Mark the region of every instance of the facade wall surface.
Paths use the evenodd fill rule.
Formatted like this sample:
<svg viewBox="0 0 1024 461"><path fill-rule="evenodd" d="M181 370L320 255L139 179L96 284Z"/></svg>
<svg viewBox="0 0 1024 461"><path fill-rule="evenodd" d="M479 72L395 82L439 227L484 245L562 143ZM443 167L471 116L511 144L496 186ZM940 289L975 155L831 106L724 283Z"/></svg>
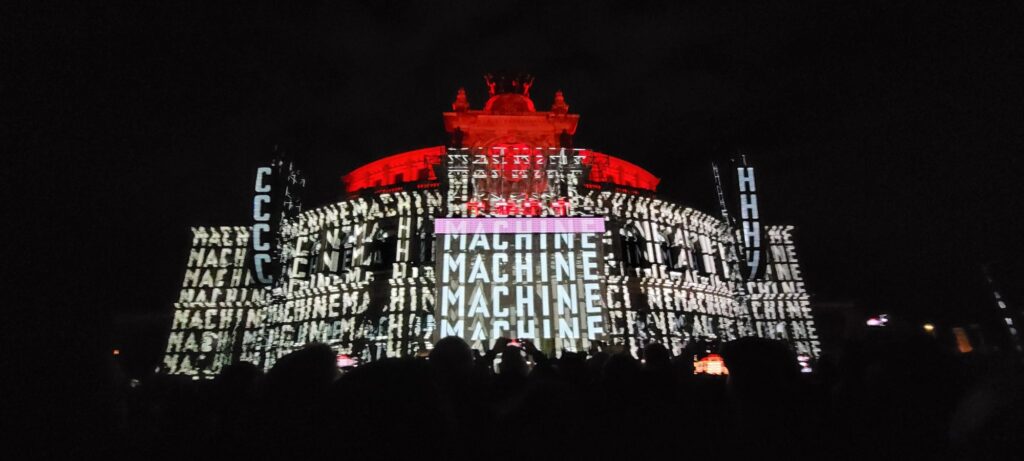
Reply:
<svg viewBox="0 0 1024 461"><path fill-rule="evenodd" d="M254 284L248 257L249 231L246 227L196 227L162 369L167 373L212 376L225 365L241 359L271 367L276 359L310 342L320 342L365 361L386 357L409 356L428 349L438 334L438 281L436 275L442 239L434 234L435 219L448 215L442 190L392 192L346 200L304 212L282 224L281 269L285 277L275 289ZM588 191L571 198L572 215L603 217L606 229L599 237L601 263L600 336L573 343L548 344L551 350L587 348L593 339L624 346L634 353L645 344L659 342L678 354L687 343L698 340L728 340L743 336L759 336L789 340L800 355L817 356L818 344L790 226L768 226L767 267L761 280L745 281L738 267L736 236L722 221L703 212L651 197L604 191Z"/></svg>

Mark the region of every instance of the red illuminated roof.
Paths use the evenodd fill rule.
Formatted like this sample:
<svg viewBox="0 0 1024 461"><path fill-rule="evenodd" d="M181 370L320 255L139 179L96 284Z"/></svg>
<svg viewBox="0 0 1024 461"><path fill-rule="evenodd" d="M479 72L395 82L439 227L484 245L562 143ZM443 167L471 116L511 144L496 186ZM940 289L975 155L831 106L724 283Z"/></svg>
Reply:
<svg viewBox="0 0 1024 461"><path fill-rule="evenodd" d="M433 181L438 180L432 166L441 164L441 157L446 150L442 145L392 155L375 161L353 170L342 178L346 192L351 193L364 189L392 186L403 183ZM595 151L585 150L584 164L592 167L588 180L593 183L610 184L655 192L660 179L641 167L616 157Z"/></svg>
<svg viewBox="0 0 1024 461"><path fill-rule="evenodd" d="M442 146L436 146L397 154L380 159L353 170L342 178L346 192L350 193L369 188L389 186L401 183L438 180L431 166L440 164L440 159L446 149Z"/></svg>
<svg viewBox="0 0 1024 461"><path fill-rule="evenodd" d="M588 156L583 163L592 166L588 181L595 183L607 183L651 191L655 191L660 179L641 167L622 159L598 152L588 150L583 153Z"/></svg>

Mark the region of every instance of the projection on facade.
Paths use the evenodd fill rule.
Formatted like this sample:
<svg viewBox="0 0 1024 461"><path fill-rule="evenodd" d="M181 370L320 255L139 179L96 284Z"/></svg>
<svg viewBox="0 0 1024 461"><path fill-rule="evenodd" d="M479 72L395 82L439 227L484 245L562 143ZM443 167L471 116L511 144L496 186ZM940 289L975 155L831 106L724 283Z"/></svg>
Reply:
<svg viewBox="0 0 1024 461"><path fill-rule="evenodd" d="M283 155L254 168L252 221L217 227L195 227L161 371L201 378L213 376L226 365L243 359L270 368L278 358L311 342L320 342L359 362L421 354L442 336L460 336L477 349L488 349L497 337L529 338L550 354L616 344L633 353L655 341L678 353L693 341L725 341L747 335L787 340L800 356L817 357L819 346L791 226L766 224L758 213L755 169L744 157L715 172L722 209L714 215L657 197L658 177L625 159L572 145L580 115L569 113L564 94L558 92L549 111L538 111L525 86L505 80L492 82L484 108L474 110L461 89L450 111L442 115L449 143L391 155L357 168L342 177L343 200L309 208L302 206L302 175Z"/></svg>

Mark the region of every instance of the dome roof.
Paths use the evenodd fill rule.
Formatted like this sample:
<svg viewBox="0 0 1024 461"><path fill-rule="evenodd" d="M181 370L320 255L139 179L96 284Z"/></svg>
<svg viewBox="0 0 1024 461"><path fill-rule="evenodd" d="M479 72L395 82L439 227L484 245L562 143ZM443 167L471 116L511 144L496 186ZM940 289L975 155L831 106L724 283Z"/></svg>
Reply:
<svg viewBox="0 0 1024 461"><path fill-rule="evenodd" d="M499 113L512 113L535 112L535 107L533 101L528 97L521 94L509 93L495 95L488 100L484 108L484 112Z"/></svg>

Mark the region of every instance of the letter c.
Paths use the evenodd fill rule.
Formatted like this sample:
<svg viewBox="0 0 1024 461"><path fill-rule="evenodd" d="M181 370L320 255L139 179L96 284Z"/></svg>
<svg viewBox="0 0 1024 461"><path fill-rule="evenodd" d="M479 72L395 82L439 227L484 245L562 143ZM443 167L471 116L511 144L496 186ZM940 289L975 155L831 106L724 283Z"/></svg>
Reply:
<svg viewBox="0 0 1024 461"><path fill-rule="evenodd" d="M270 243L262 241L261 236L263 232L269 232L270 228L269 224L265 223L258 224L253 224L253 247L255 251L270 251Z"/></svg>
<svg viewBox="0 0 1024 461"><path fill-rule="evenodd" d="M253 219L256 221L269 221L270 217L270 214L266 212L263 212L261 204L270 204L270 197L267 195L258 195L254 197L253 204Z"/></svg>
<svg viewBox="0 0 1024 461"><path fill-rule="evenodd" d="M272 169L269 167L261 167L257 169L255 192L259 192L264 193L271 191L271 186L268 184L264 184L263 180L264 176L268 176L272 174Z"/></svg>
<svg viewBox="0 0 1024 461"><path fill-rule="evenodd" d="M259 254L254 257L254 266L256 276L260 283L267 284L272 283L272 277L264 274L263 265L265 263L270 263L271 259L269 254Z"/></svg>

